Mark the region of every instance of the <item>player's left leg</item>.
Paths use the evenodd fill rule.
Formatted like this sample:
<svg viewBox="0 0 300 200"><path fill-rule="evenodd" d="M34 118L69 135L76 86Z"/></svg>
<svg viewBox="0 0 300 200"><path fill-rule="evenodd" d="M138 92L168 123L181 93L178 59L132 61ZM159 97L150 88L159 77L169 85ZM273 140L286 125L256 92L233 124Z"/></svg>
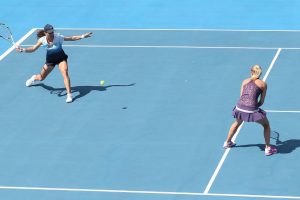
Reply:
<svg viewBox="0 0 300 200"><path fill-rule="evenodd" d="M277 149L276 148L271 146L270 143L270 125L268 120L267 117L264 118L256 122L262 125L264 129L265 148L265 155L269 156L270 155L275 154L273 153L277 153Z"/></svg>
<svg viewBox="0 0 300 200"><path fill-rule="evenodd" d="M73 98L72 99L71 88L70 78L68 72L68 64L66 60L65 60L63 61L58 64L59 68L60 71L62 75L64 80L64 84L67 92L67 97L66 102L68 103L72 102Z"/></svg>

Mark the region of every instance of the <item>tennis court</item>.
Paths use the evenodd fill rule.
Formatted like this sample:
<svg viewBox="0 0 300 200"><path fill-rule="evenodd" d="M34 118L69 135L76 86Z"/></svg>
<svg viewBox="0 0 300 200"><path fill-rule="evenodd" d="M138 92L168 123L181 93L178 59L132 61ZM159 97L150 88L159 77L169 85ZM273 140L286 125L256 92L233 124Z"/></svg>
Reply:
<svg viewBox="0 0 300 200"><path fill-rule="evenodd" d="M298 187L298 160L300 143L298 135L300 114L297 91L299 68L298 68L300 48L297 42L300 32L296 31L191 30L187 29L109 29L93 28L87 29L57 28L56 31L66 35L74 35L89 31L93 31L93 37L85 40L64 43L64 48L69 57L70 74L72 83L72 91L75 98L72 104L65 104L65 91L61 75L56 68L46 80L29 88L25 86L26 79L40 70L45 52L41 49L33 54L23 54L8 50L1 61L0 83L2 87L1 100L1 137L0 196L8 200L23 199L127 199L265 199L300 199ZM278 154L268 157L264 156L262 126L247 123L242 126L236 139L237 147L225 151L222 146L232 120L231 111L239 96L240 83L248 74L252 64L260 64L264 70L263 75L269 86L267 98L263 108L267 110L272 130L280 134L279 139L270 141L278 146ZM26 47L35 43L35 27L22 37L22 46ZM105 85L100 87L99 80L105 80Z"/></svg>
<svg viewBox="0 0 300 200"><path fill-rule="evenodd" d="M36 43L36 30L48 23L53 24L56 31L64 35L78 35L92 31L93 37L73 42L64 42L63 48L69 57L68 62L74 100L71 104L65 103L66 93L61 73L56 67L46 80L36 83L31 87L26 87L25 82L32 74L39 73L45 58L45 52L42 48L32 54L16 52L7 41L0 39L0 84L2 90L0 94L0 199L11 200L100 200L209 200L284 199L300 199L299 184L299 126L300 111L299 102L300 24L299 1L237 0L196 0L182 1L172 0L114 1L110 0L62 1L54 0L41 2L33 0L25 1L12 0L2 2L0 8L0 23L4 23L10 27L16 41L24 47L28 47ZM222 147L232 121L231 112L239 97L241 81L249 76L249 68L258 63L263 69L262 77L268 84L267 97L262 108L266 110L272 131L271 143L278 147L278 153L268 157L264 155L263 128L253 123L246 123L241 126L235 140L238 146L226 151ZM105 85L100 85L101 80L105 81Z"/></svg>

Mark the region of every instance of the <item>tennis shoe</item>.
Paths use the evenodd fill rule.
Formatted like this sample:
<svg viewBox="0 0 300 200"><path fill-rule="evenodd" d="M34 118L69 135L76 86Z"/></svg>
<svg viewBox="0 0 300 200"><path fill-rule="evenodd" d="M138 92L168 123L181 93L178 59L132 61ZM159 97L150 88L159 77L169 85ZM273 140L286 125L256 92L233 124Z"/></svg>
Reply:
<svg viewBox="0 0 300 200"><path fill-rule="evenodd" d="M71 103L73 100L72 94L67 94L66 104L67 103Z"/></svg>
<svg viewBox="0 0 300 200"><path fill-rule="evenodd" d="M237 144L231 141L229 142L225 141L223 146L225 149L233 147Z"/></svg>
<svg viewBox="0 0 300 200"><path fill-rule="evenodd" d="M275 147L269 146L271 147L265 148L265 155L268 156L272 155L277 153L277 149Z"/></svg>
<svg viewBox="0 0 300 200"><path fill-rule="evenodd" d="M31 78L26 81L26 86L28 87L32 86L35 81L36 75L33 75Z"/></svg>

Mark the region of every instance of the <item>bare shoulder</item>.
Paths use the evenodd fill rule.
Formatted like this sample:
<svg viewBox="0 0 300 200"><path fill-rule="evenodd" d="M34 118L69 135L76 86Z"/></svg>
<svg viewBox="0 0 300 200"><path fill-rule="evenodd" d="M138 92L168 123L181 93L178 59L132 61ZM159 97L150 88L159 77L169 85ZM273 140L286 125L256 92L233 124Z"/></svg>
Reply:
<svg viewBox="0 0 300 200"><path fill-rule="evenodd" d="M262 89L265 89L267 86L267 84L263 81L259 79L257 79L256 81L255 79L255 84Z"/></svg>
<svg viewBox="0 0 300 200"><path fill-rule="evenodd" d="M251 80L251 78L246 78L248 79L243 80L242 85L244 85L250 82Z"/></svg>

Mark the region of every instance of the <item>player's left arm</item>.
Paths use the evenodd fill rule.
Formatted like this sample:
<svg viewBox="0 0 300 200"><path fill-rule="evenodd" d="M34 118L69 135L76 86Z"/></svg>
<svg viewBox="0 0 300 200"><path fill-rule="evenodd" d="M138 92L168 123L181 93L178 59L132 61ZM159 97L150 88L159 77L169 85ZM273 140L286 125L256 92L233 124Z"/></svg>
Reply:
<svg viewBox="0 0 300 200"><path fill-rule="evenodd" d="M91 37L92 36L92 32L89 32L81 35L71 36L65 36L64 39L66 41L74 41L79 40L85 38Z"/></svg>

